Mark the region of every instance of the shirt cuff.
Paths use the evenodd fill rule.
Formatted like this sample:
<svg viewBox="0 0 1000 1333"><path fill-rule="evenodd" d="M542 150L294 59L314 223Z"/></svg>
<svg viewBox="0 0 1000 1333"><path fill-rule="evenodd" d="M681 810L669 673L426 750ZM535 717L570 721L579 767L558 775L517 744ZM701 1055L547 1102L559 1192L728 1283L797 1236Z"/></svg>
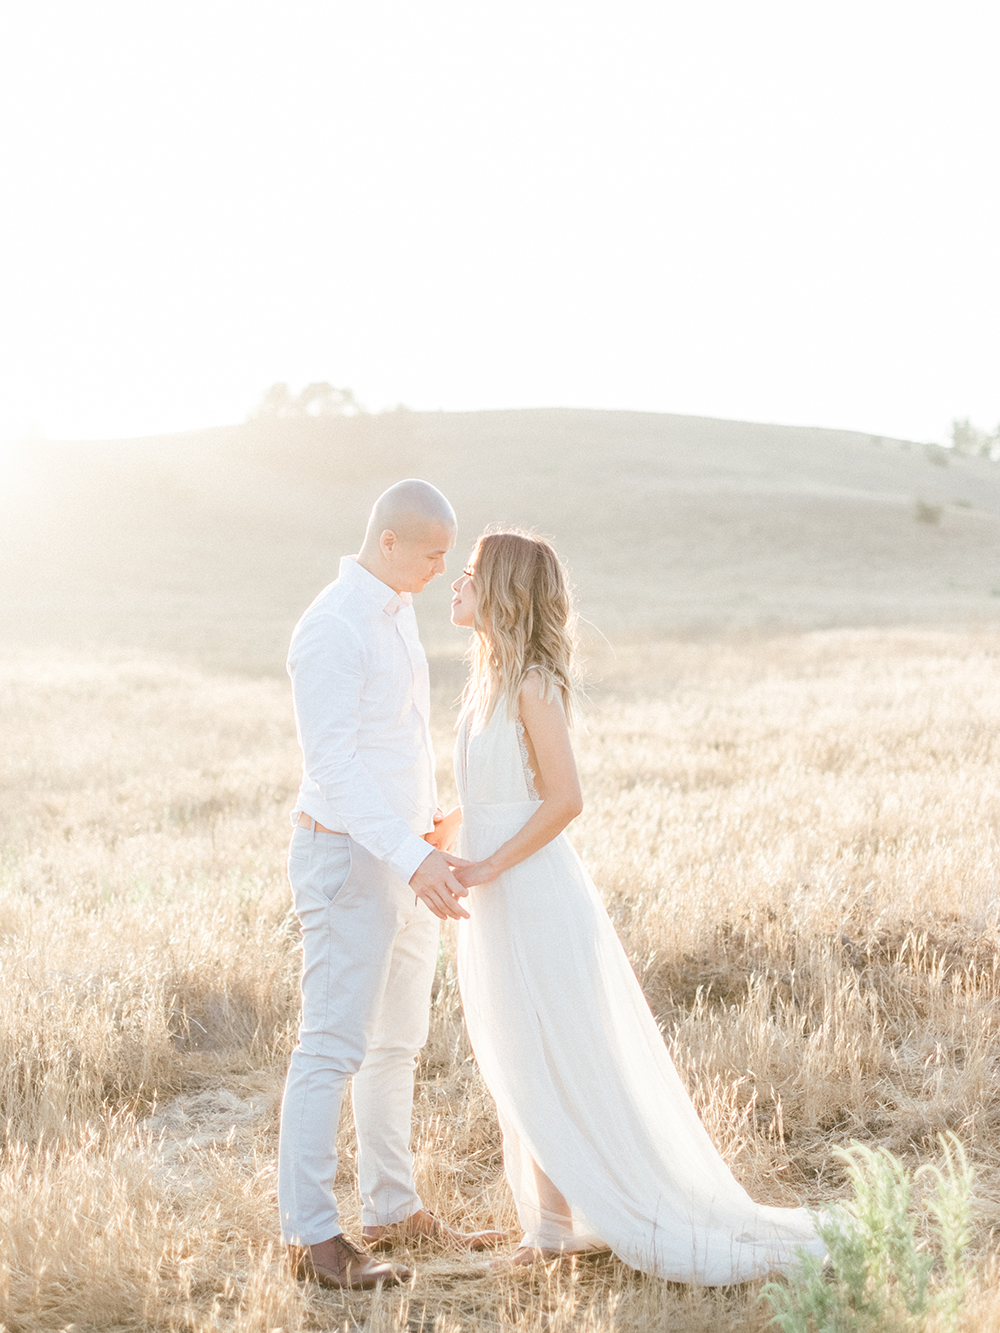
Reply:
<svg viewBox="0 0 1000 1333"><path fill-rule="evenodd" d="M412 834L386 859L389 865L407 884L422 862L436 849L416 834Z"/></svg>

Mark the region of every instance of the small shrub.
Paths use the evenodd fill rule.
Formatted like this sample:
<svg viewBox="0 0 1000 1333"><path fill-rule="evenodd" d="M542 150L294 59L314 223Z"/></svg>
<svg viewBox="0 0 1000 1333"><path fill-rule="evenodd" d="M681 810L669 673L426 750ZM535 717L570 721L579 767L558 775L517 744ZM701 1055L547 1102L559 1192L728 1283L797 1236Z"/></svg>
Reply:
<svg viewBox="0 0 1000 1333"><path fill-rule="evenodd" d="M965 1253L970 1239L970 1197L972 1174L960 1142L953 1136L942 1136L944 1167L926 1166L911 1174L894 1154L856 1144L838 1153L846 1162L852 1198L817 1215L817 1228L828 1249L827 1264L805 1254L801 1269L786 1282L768 1282L761 1291L774 1310L772 1322L785 1333L870 1333L920 1329L932 1315L939 1329L956 1328L966 1285Z"/></svg>
<svg viewBox="0 0 1000 1333"><path fill-rule="evenodd" d="M991 434L974 426L969 418L953 420L951 436L953 449L957 453L996 459L998 447L1000 447L1000 426Z"/></svg>

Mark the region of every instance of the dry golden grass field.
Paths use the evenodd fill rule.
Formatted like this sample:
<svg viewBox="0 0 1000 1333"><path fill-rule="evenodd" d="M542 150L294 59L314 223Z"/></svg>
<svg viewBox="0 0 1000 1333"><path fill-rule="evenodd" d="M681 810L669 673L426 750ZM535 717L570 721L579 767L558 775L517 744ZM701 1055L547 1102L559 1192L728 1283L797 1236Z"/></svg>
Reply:
<svg viewBox="0 0 1000 1333"><path fill-rule="evenodd" d="M285 1274L275 1242L274 1160L278 1099L296 1016L296 942L282 862L298 762L285 683L198 671L146 658L20 655L3 665L0 1095L6 1131L0 1186L6 1241L0 1290L0 1321L9 1329L233 1330L332 1329L763 1330L770 1312L755 1287L706 1293L673 1287L615 1266L515 1278L487 1276L473 1259L418 1252L415 1285L400 1294L342 1296L300 1287ZM844 1190L834 1147L855 1140L889 1146L909 1162L934 1160L939 1130L954 1128L976 1166L974 1283L964 1327L1000 1328L992 1261L1000 1215L1000 979L997 962L1000 874L1000 635L993 631L836 630L762 639L646 644L591 663L598 682L578 745L587 805L573 836L599 884L698 1106L737 1174L760 1200L820 1204ZM465 1043L448 934L444 934L429 1042L420 1065L414 1133L423 1197L446 1217L513 1228L492 1108ZM442 788L449 791L450 724L461 664L444 655L433 661ZM344 1194L351 1199L352 1129L344 1117Z"/></svg>
<svg viewBox="0 0 1000 1333"><path fill-rule="evenodd" d="M0 1124L0 1326L11 1333L59 1330L184 1333L332 1330L561 1333L763 1332L772 1313L758 1286L705 1293L641 1277L617 1264L497 1277L469 1258L418 1251L412 1290L350 1297L300 1287L285 1273L277 1240L274 1167L278 1101L297 1016L297 936L283 864L299 764L282 656L295 618L359 540L367 507L383 485L410 473L429 477L453 497L462 521L456 571L483 522L531 523L552 534L570 560L587 626L591 703L577 739L586 806L571 835L594 875L699 1109L736 1173L760 1201L818 1205L845 1196L845 1167L835 1150L854 1141L888 1148L912 1167L940 1160L942 1130L957 1134L975 1170L971 1281L958 1326L1000 1332L1000 681L1000 466L919 445L842 433L632 413L414 414L236 428L148 442L37 446L0 458ZM513 1229L493 1111L466 1043L446 930L418 1086L414 1134L423 1197L447 1219ZM440 586L421 598L422 634L431 651L442 796L451 796L450 747L462 666ZM350 1115L343 1124L343 1196L354 1221Z"/></svg>

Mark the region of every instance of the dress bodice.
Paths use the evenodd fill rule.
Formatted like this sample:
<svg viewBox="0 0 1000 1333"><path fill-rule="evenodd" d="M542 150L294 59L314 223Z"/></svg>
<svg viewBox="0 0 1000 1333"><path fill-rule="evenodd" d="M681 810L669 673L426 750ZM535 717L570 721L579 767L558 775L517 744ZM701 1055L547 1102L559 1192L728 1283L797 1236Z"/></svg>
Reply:
<svg viewBox="0 0 1000 1333"><path fill-rule="evenodd" d="M463 807L470 805L491 805L539 801L528 759L523 727L519 718L510 716L505 704L501 701L486 722L473 730L468 712L460 725L455 752L455 770L460 802Z"/></svg>

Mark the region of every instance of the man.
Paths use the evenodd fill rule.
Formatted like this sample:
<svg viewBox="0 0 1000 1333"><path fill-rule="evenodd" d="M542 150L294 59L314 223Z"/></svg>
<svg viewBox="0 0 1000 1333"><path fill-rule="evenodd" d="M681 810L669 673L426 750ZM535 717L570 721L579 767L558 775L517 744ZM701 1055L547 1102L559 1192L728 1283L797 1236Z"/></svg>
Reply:
<svg viewBox="0 0 1000 1333"><path fill-rule="evenodd" d="M461 1248L481 1248L501 1238L495 1232L462 1236L425 1211L414 1184L409 1144L415 1062L428 1033L430 991L437 957L438 920L468 917L460 900L468 894L450 868L462 862L432 845L437 807L434 760L429 731L429 678L411 599L445 568L445 556L456 544L455 512L436 487L412 479L393 486L376 501L359 556L342 558L338 579L317 596L294 630L288 661L299 741L303 752L303 779L294 813L288 871L303 938L302 1020L282 1104L279 1156L279 1203L283 1237L296 1273L335 1287L365 1288L408 1280L406 1269L376 1260L342 1235L334 1192L337 1128L346 1081L352 1079L365 1238L380 1248L426 1235Z"/></svg>

